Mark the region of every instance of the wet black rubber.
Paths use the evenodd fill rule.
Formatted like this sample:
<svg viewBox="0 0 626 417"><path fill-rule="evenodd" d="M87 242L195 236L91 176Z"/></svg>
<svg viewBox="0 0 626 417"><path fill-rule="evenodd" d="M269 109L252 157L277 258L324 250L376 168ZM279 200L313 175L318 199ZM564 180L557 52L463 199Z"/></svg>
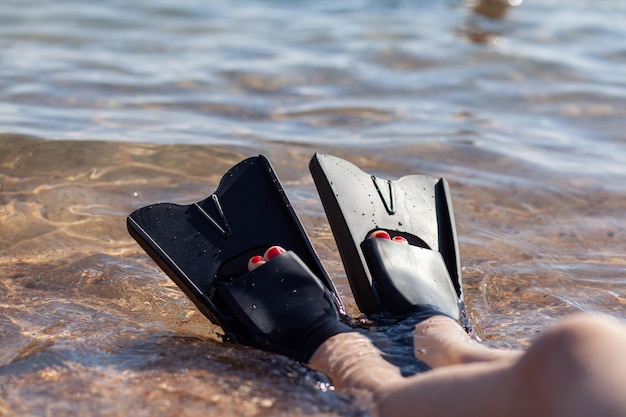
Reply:
<svg viewBox="0 0 626 417"><path fill-rule="evenodd" d="M248 344L262 349L284 354L306 363L320 345L327 339L336 334L352 330L341 322L331 294L303 262L293 252L289 251L276 257L254 270L234 280L216 284L216 294L224 303L230 313L249 330L250 335L253 339Z"/></svg>
<svg viewBox="0 0 626 417"><path fill-rule="evenodd" d="M339 314L345 312L334 285L320 262L269 161L263 155L241 161L224 175L215 193L201 201L187 205L163 203L146 206L131 213L126 222L131 235L152 258L212 322L222 327L228 339L238 343L275 350L280 347L269 348L273 342L284 342L278 335L296 331L291 320L282 328L277 322L269 333L264 332L271 327L269 322L258 321L264 311L260 306L288 308L276 299L268 305L263 299L257 303L249 322L244 319L245 306L234 301L241 298L249 278L258 276L260 272L249 275L246 264L252 255L262 254L271 245L279 245L293 252L287 258L297 258L298 265L306 267L298 272L294 265L280 278L289 281L289 288L298 292L302 296L308 291L303 288L316 289L310 297L311 303L321 299L323 305ZM288 346L284 352L296 357L296 349ZM275 317L275 312L267 311L268 317ZM311 313L303 309L298 315ZM325 290L322 296L317 286ZM304 341L311 338L296 336ZM291 298L288 307L293 308ZM306 282L314 281L315 285Z"/></svg>
<svg viewBox="0 0 626 417"><path fill-rule="evenodd" d="M454 221L448 186L445 180L423 175L409 175L393 181L370 175L348 161L329 155L315 154L310 162L310 169L331 227L357 304L364 314L374 314L388 312L406 314L420 310L437 311L461 321L464 316L464 309L458 246ZM385 230L393 236L400 235L407 239L410 246L382 239L367 239L371 232L376 230Z"/></svg>

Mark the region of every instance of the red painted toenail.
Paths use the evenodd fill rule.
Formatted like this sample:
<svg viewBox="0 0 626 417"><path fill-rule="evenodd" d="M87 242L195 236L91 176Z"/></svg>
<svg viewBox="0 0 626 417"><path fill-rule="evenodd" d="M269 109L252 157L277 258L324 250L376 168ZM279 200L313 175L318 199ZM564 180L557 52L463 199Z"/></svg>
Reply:
<svg viewBox="0 0 626 417"><path fill-rule="evenodd" d="M408 240L402 236L398 236L400 235L393 237L392 241L393 240L397 242L404 243L408 244Z"/></svg>
<svg viewBox="0 0 626 417"><path fill-rule="evenodd" d="M251 257L248 263L248 270L251 271L259 267L265 263L265 260L260 256L258 255Z"/></svg>
<svg viewBox="0 0 626 417"><path fill-rule="evenodd" d="M285 249L279 246L272 246L265 252L264 257L266 260L270 260L279 255L286 252Z"/></svg>
<svg viewBox="0 0 626 417"><path fill-rule="evenodd" d="M389 233L383 230L379 230L372 232L369 236L369 238L376 238L387 239L391 239Z"/></svg>

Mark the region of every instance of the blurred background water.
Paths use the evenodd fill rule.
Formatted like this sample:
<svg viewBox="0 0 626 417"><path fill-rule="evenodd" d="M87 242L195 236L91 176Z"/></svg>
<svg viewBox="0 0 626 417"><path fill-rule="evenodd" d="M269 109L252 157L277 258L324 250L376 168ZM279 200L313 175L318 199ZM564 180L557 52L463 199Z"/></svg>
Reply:
<svg viewBox="0 0 626 417"><path fill-rule="evenodd" d="M160 201L187 203L204 198L214 190L222 174L239 160L262 152L271 159L319 254L338 287L352 317L359 318L323 211L306 166L316 150L341 156L382 177L393 178L416 172L442 176L450 181L459 237L468 310L478 336L494 347L523 347L556 318L577 310L598 311L626 318L626 263L623 258L626 202L626 3L618 0L528 1L479 0L463 1L390 0L290 1L167 0L141 1L3 0L0 7L0 415L279 415L350 416L364 413L352 399L334 393L326 379L285 358L221 342L220 329L210 324L126 234L125 217L137 207Z"/></svg>

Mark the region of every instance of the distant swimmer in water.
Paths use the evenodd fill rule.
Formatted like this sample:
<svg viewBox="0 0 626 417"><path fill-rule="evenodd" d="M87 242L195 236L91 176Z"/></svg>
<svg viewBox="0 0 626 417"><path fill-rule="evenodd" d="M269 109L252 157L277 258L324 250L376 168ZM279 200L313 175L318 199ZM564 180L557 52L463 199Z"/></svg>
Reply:
<svg viewBox="0 0 626 417"><path fill-rule="evenodd" d="M600 314L574 314L542 333L525 352L487 348L468 336L455 225L446 181L422 175L411 175L391 182L366 173L347 161L332 156L315 154L310 167L340 253L357 305L373 322L381 314L394 316L399 321L413 323L413 355L432 369L405 378L366 337L343 320L343 306L334 285L322 267L269 162L261 156L244 160L226 173L215 193L205 200L185 206L162 203L138 209L128 217L129 232L212 321L221 326L230 341L289 356L329 376L338 390L355 398L375 416L550 417L626 417L626 324Z"/></svg>

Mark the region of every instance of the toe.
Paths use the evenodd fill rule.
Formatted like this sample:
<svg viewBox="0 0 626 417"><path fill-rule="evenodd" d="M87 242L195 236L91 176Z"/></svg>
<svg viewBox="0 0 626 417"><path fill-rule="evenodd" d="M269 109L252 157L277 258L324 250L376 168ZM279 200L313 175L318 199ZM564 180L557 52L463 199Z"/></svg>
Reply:
<svg viewBox="0 0 626 417"><path fill-rule="evenodd" d="M255 269L264 264L265 264L265 260L261 256L257 255L251 258L248 263L248 270L251 271L255 270Z"/></svg>
<svg viewBox="0 0 626 417"><path fill-rule="evenodd" d="M391 239L389 233L383 230L375 230L377 231L373 231L368 237L368 238L372 238Z"/></svg>
<svg viewBox="0 0 626 417"><path fill-rule="evenodd" d="M268 248L264 254L263 258L267 261L268 261L281 254L286 252L286 250L280 246L270 246L272 247Z"/></svg>

